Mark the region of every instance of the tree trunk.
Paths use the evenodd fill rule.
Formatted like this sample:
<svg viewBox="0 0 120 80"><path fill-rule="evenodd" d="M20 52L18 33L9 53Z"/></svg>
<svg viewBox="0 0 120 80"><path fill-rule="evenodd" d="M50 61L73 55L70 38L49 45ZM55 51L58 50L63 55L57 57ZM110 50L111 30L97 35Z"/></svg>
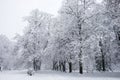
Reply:
<svg viewBox="0 0 120 80"><path fill-rule="evenodd" d="M64 60L63 65L63 72L66 72L66 62Z"/></svg>
<svg viewBox="0 0 120 80"><path fill-rule="evenodd" d="M0 67L0 72L1 70L1 65Z"/></svg>
<svg viewBox="0 0 120 80"><path fill-rule="evenodd" d="M83 74L83 70L82 57L82 49L81 51L82 47L80 47L79 60L79 73L82 74Z"/></svg>
<svg viewBox="0 0 120 80"><path fill-rule="evenodd" d="M36 62L34 57L33 62L33 68L36 72Z"/></svg>
<svg viewBox="0 0 120 80"><path fill-rule="evenodd" d="M102 50L101 49L102 55L102 70L105 71L106 71L105 66L105 58Z"/></svg>
<svg viewBox="0 0 120 80"><path fill-rule="evenodd" d="M72 71L72 62L69 62L69 73L73 72Z"/></svg>
<svg viewBox="0 0 120 80"><path fill-rule="evenodd" d="M79 73L82 74L83 74L83 70L82 63L83 62L79 61Z"/></svg>
<svg viewBox="0 0 120 80"><path fill-rule="evenodd" d="M39 61L38 70L41 70L41 61Z"/></svg>
<svg viewBox="0 0 120 80"><path fill-rule="evenodd" d="M61 63L62 69L63 70L61 71L66 72L66 61L64 61Z"/></svg>
<svg viewBox="0 0 120 80"><path fill-rule="evenodd" d="M61 71L62 70L61 61L59 61L59 71Z"/></svg>
<svg viewBox="0 0 120 80"><path fill-rule="evenodd" d="M102 60L101 62L102 66L102 71L106 71L105 66L105 55L103 49L103 44L101 39L100 38L99 45L101 48L100 48Z"/></svg>
<svg viewBox="0 0 120 80"><path fill-rule="evenodd" d="M53 66L52 70L55 70L55 61L53 61Z"/></svg>

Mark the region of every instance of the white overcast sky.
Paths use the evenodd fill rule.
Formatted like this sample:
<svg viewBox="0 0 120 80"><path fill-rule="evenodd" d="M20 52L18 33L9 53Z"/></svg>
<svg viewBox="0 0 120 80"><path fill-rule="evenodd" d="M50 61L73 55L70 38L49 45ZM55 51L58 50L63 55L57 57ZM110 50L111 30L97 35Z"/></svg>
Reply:
<svg viewBox="0 0 120 80"><path fill-rule="evenodd" d="M17 33L22 34L23 32L23 30L25 26L25 22L23 22L23 17L28 16L29 14L32 10L37 8L42 11L50 13L54 15L57 15L57 12L61 6L61 4L62 0L0 0L0 34L6 35L8 38L12 40L12 39L15 35Z"/></svg>

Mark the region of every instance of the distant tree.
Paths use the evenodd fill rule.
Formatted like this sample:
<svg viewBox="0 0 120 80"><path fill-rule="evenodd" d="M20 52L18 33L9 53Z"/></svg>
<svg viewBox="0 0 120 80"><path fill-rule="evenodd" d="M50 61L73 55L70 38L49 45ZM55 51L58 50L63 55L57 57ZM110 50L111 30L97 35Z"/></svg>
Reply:
<svg viewBox="0 0 120 80"><path fill-rule="evenodd" d="M12 56L13 46L13 42L8 39L5 35L0 35L0 56L1 54L0 59L0 65L1 69L11 69L13 60L10 59L14 58Z"/></svg>

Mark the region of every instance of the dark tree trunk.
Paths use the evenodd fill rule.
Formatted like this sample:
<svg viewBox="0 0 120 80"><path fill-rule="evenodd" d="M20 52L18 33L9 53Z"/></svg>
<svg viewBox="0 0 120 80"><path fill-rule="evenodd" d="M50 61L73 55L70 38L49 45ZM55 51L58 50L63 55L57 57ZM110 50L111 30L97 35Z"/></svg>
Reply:
<svg viewBox="0 0 120 80"><path fill-rule="evenodd" d="M59 71L63 70L62 69L61 62L59 60Z"/></svg>
<svg viewBox="0 0 120 80"><path fill-rule="evenodd" d="M63 65L63 72L66 72L66 62L64 60Z"/></svg>
<svg viewBox="0 0 120 80"><path fill-rule="evenodd" d="M1 65L0 67L0 72L1 70Z"/></svg>
<svg viewBox="0 0 120 80"><path fill-rule="evenodd" d="M72 62L67 63L69 64L69 73L73 72L72 71Z"/></svg>
<svg viewBox="0 0 120 80"><path fill-rule="evenodd" d="M55 61L53 61L53 66L52 70L55 70Z"/></svg>
<svg viewBox="0 0 120 80"><path fill-rule="evenodd" d="M79 61L79 73L82 74L83 74L83 70L82 63L83 62Z"/></svg>
<svg viewBox="0 0 120 80"><path fill-rule="evenodd" d="M59 69L57 64L56 67L57 72Z"/></svg>
<svg viewBox="0 0 120 80"><path fill-rule="evenodd" d="M101 54L101 58L102 58L101 62L102 66L102 71L106 71L105 66L105 54L103 50L103 44L101 39L100 38L99 45L101 48L100 47Z"/></svg>
<svg viewBox="0 0 120 80"><path fill-rule="evenodd" d="M38 70L41 70L41 61L39 61Z"/></svg>
<svg viewBox="0 0 120 80"><path fill-rule="evenodd" d="M33 60L33 69L36 71L41 69L41 61L35 58Z"/></svg>
<svg viewBox="0 0 120 80"><path fill-rule="evenodd" d="M82 45L80 48L80 52L78 56L79 56L79 73L82 74L83 74L83 70L82 57ZM81 38L81 40L82 40L82 39ZM81 44L81 41L80 42Z"/></svg>
<svg viewBox="0 0 120 80"><path fill-rule="evenodd" d="M65 72L66 72L66 61L64 61L61 63L62 71Z"/></svg>
<svg viewBox="0 0 120 80"><path fill-rule="evenodd" d="M105 54L104 56L103 52L101 48L102 58L102 70L105 71L106 71L105 66L105 56L104 58Z"/></svg>
<svg viewBox="0 0 120 80"><path fill-rule="evenodd" d="M36 72L36 62L34 57L33 62L33 68Z"/></svg>

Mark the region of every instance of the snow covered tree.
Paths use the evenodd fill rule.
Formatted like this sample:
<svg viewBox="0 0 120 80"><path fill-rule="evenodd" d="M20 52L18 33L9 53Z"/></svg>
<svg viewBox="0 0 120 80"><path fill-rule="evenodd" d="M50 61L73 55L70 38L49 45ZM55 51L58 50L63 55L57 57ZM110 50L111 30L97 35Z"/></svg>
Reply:
<svg viewBox="0 0 120 80"><path fill-rule="evenodd" d="M75 40L76 43L76 40L79 45L79 50L77 51L79 64L79 73L81 73L82 75L83 71L83 55L84 53L82 52L83 48L83 44L86 38L86 36L89 36L87 35L83 35L87 32L84 30L88 28L89 30L89 27L87 23L87 21L98 14L98 13L95 12L96 6L95 1L93 0L65 0L63 3L63 5L60 11L61 15L62 17L63 15L63 17L61 21L63 21L65 29L69 30L65 32L69 32L70 33L69 36L71 36L72 40Z"/></svg>
<svg viewBox="0 0 120 80"><path fill-rule="evenodd" d="M43 63L44 68L62 71L65 72L68 68L69 72L72 72L73 68L78 69L80 74L83 74L83 69L89 71L87 72L96 70L101 71L107 71L112 70L113 63L119 61L119 38L120 34L119 33L119 10L118 6L119 0L114 0L116 1L111 2L111 0L105 0L100 3L97 2L97 0L64 0L61 8L57 17L51 17L51 15L43 12L41 12L38 10L33 10L30 16L26 17L25 18L28 24L26 28L23 36L19 36L19 38L15 49L13 50L17 51L18 49L18 54L20 55L19 59L21 59L21 62L26 63L27 67L31 67L32 66L35 70L39 70L41 67L41 63ZM116 36L116 41L115 38L115 34Z"/></svg>
<svg viewBox="0 0 120 80"><path fill-rule="evenodd" d="M0 35L0 56L1 54L0 59L0 67L3 69L10 69L14 66L11 66L14 64L12 63L14 58L13 57L13 53L12 55L13 49L13 42L8 39L5 35Z"/></svg>
<svg viewBox="0 0 120 80"><path fill-rule="evenodd" d="M46 49L48 42L48 36L49 36L48 32L48 28L50 24L51 15L43 12L40 12L40 11L36 9L37 10L34 10L32 11L30 16L26 17L25 16L25 20L28 22L28 26L25 31L23 37L22 35L20 42L21 40L22 44L21 50L23 54L22 54L26 60L28 64L32 66L33 65L34 70L40 70L41 67L42 57L45 53L44 52L45 48Z"/></svg>
<svg viewBox="0 0 120 80"><path fill-rule="evenodd" d="M98 40L97 44L99 45L98 49L99 47L99 52L98 52L95 54L95 58L97 63L96 64L96 68L100 71L104 71L111 70L111 64L112 54L115 52L110 52L113 50L114 51L112 48L113 40L114 42L115 37L113 29L110 24L110 18L108 17L108 13L106 13L106 7L104 3L104 0L103 3L99 4L101 6L100 13L91 20L92 21L92 25L96 27L93 31L96 36L97 41ZM98 7L100 8L99 5Z"/></svg>
<svg viewBox="0 0 120 80"><path fill-rule="evenodd" d="M116 36L114 41L113 44L114 48L113 46L114 55L112 55L112 58L113 62L111 62L117 65L119 65L120 57L119 59L120 55L120 52L119 54L120 49L119 44L120 38L119 37L120 25L119 27L120 23L120 1L118 0L105 0L106 4L106 9L107 17L110 19L108 20L110 24L108 25L111 26L114 31L114 32Z"/></svg>

